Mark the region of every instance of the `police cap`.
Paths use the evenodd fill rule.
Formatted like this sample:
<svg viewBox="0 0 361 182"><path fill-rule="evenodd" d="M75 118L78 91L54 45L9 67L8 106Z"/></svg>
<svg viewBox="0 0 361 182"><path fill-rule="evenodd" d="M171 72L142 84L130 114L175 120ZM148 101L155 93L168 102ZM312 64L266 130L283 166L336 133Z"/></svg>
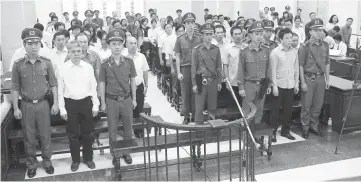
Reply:
<svg viewBox="0 0 361 182"><path fill-rule="evenodd" d="M264 22L264 29L267 30L273 30L274 28L274 22L269 20L268 20Z"/></svg>
<svg viewBox="0 0 361 182"><path fill-rule="evenodd" d="M41 41L41 40L43 36L41 31L35 28L27 28L22 31L21 37L23 41L32 42L36 42Z"/></svg>
<svg viewBox="0 0 361 182"><path fill-rule="evenodd" d="M247 29L251 24L255 22L256 20L252 18L248 19L247 19L244 24L244 25Z"/></svg>
<svg viewBox="0 0 361 182"><path fill-rule="evenodd" d="M249 27L248 32L258 31L262 31L264 30L264 26L262 21L256 21L252 23Z"/></svg>
<svg viewBox="0 0 361 182"><path fill-rule="evenodd" d="M127 16L126 19L130 21L134 21L135 19L135 17L133 16Z"/></svg>
<svg viewBox="0 0 361 182"><path fill-rule="evenodd" d="M182 21L183 22L190 20L193 21L191 20L195 21L196 20L196 16L192 13L187 13L183 16Z"/></svg>
<svg viewBox="0 0 361 182"><path fill-rule="evenodd" d="M285 6L286 11L287 10L290 10L290 6L286 5L288 6Z"/></svg>
<svg viewBox="0 0 361 182"><path fill-rule="evenodd" d="M84 14L86 16L93 16L94 14L95 13L91 10L86 10Z"/></svg>
<svg viewBox="0 0 361 182"><path fill-rule="evenodd" d="M176 13L181 12L183 11L181 9L177 9L176 12Z"/></svg>
<svg viewBox="0 0 361 182"><path fill-rule="evenodd" d="M206 23L204 24L200 27L200 31L203 33L208 32L214 32L214 26L210 23Z"/></svg>
<svg viewBox="0 0 361 182"><path fill-rule="evenodd" d="M111 31L107 34L106 39L106 40L109 44L110 41L122 41L124 44L125 34L122 30L118 29L115 29Z"/></svg>
<svg viewBox="0 0 361 182"><path fill-rule="evenodd" d="M77 11L75 11L71 14L74 16L78 16L79 12Z"/></svg>
<svg viewBox="0 0 361 182"><path fill-rule="evenodd" d="M309 28L312 29L317 29L315 28L319 29L322 29L323 27L323 20L319 18L314 18L316 19L311 20L309 24Z"/></svg>

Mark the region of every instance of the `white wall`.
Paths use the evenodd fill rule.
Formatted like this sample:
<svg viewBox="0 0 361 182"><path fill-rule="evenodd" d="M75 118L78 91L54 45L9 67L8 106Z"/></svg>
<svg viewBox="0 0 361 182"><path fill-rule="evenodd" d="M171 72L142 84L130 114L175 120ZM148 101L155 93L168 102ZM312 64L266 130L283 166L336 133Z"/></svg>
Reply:
<svg viewBox="0 0 361 182"><path fill-rule="evenodd" d="M285 6L289 5L291 9L290 12L294 15L296 14L297 6L297 0L259 0L259 10L264 10L264 7L275 7L276 12L278 12L280 17L282 16L284 11L285 11Z"/></svg>
<svg viewBox="0 0 361 182"><path fill-rule="evenodd" d="M174 18L175 16L176 18L176 11L177 9L181 9L183 11L183 15L184 14L191 11L191 0L147 0L146 3L147 9L153 8L157 9L157 13L160 19L161 18L165 18L170 15Z"/></svg>

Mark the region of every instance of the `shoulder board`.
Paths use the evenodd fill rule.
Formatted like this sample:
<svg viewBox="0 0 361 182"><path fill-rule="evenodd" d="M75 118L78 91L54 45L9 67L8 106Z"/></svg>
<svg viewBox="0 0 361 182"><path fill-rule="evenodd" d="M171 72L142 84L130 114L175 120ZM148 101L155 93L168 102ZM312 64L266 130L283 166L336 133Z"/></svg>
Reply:
<svg viewBox="0 0 361 182"><path fill-rule="evenodd" d="M180 37L186 34L184 33L181 34L176 37Z"/></svg>
<svg viewBox="0 0 361 182"><path fill-rule="evenodd" d="M199 49L197 48L201 47L201 44L198 45L193 48L195 49Z"/></svg>
<svg viewBox="0 0 361 182"><path fill-rule="evenodd" d="M214 44L211 44L211 46L218 48L219 48L219 46Z"/></svg>
<svg viewBox="0 0 361 182"><path fill-rule="evenodd" d="M129 62L129 60L133 61L134 60L127 56L124 56L124 60L128 60Z"/></svg>
<svg viewBox="0 0 361 182"><path fill-rule="evenodd" d="M13 62L16 63L23 61L25 58L26 57L20 57L22 58L18 58L18 59Z"/></svg>
<svg viewBox="0 0 361 182"><path fill-rule="evenodd" d="M47 61L52 61L48 58L43 56L39 56L40 58Z"/></svg>
<svg viewBox="0 0 361 182"><path fill-rule="evenodd" d="M102 64L104 64L108 63L109 59L109 57L105 59L104 60Z"/></svg>
<svg viewBox="0 0 361 182"><path fill-rule="evenodd" d="M269 49L270 47L264 44L261 44L261 47L264 47Z"/></svg>

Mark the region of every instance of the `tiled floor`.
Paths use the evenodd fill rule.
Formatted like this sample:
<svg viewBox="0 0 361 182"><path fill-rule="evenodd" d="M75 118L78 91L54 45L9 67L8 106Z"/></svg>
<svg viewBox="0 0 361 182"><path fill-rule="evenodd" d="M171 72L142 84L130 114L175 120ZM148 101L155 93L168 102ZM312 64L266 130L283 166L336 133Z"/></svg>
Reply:
<svg viewBox="0 0 361 182"><path fill-rule="evenodd" d="M267 158L256 153L255 167L257 180L261 181L284 180L296 179L303 180L333 180L340 179L355 180L360 179L361 174L347 169L359 169L361 153L361 133L350 134L343 136L340 146L338 155L334 154L334 150L338 135L332 133L327 137L322 138L311 135L309 139L305 140L301 138L298 129L293 129L292 131L297 140L291 141L279 136L278 141L273 148L273 155L270 161ZM87 169L85 165L81 165L78 171L74 173L70 171L70 154L57 155L53 156L53 162L55 169L55 174L51 176L47 175L42 168L38 168L37 175L32 181L88 181L93 180L98 181L115 180L115 173L111 163L111 156L108 149L103 156L99 152L95 152L94 158L97 168L93 170ZM149 79L149 89L147 95L146 100L152 107L152 114L161 116L167 122L182 123L182 118L170 105L163 94L156 87L156 78L150 74ZM192 173L190 163L181 164L179 177L182 181L197 180L201 180L218 181L218 170L217 159L207 160L206 173L203 165L200 172L196 172L194 168ZM220 164L219 168L221 180L238 179L238 167L239 165L238 156L235 155L231 157L232 164L229 163L230 157L225 157L220 159ZM122 172L123 180L130 181L144 181L145 171L141 169ZM20 181L26 179L25 170L24 166L11 170L8 179ZM178 180L178 167L175 165L168 167L168 180ZM181 161L187 161L189 157L189 146L185 146L180 149L180 155ZM144 160L143 153L132 154L133 160L133 164L143 164ZM167 180L166 170L164 166L158 170L159 180ZM216 143L211 143L207 145L207 154L216 153ZM168 159L176 159L176 149L173 148L168 150ZM221 142L221 151L228 151L228 142ZM107 134L103 134L101 137L104 144L108 145ZM158 155L160 161L164 161L164 149ZM232 143L232 149L235 150L239 142L235 139ZM152 170L152 180L157 180L156 170ZM174 133L174 130L170 130L169 133ZM122 160L122 166L126 166ZM343 168L338 166L346 166ZM155 155L153 151L152 156Z"/></svg>

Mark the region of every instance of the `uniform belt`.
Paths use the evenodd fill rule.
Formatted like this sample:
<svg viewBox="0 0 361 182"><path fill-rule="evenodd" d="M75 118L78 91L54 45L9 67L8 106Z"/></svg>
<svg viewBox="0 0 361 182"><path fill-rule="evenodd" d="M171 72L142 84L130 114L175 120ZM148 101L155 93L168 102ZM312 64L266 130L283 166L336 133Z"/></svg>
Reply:
<svg viewBox="0 0 361 182"><path fill-rule="evenodd" d="M191 66L191 63L184 63L186 64L181 64L180 68L181 67L186 67Z"/></svg>
<svg viewBox="0 0 361 182"><path fill-rule="evenodd" d="M257 84L258 85L261 83L260 80L244 80L246 81Z"/></svg>
<svg viewBox="0 0 361 182"><path fill-rule="evenodd" d="M27 102L31 103L36 104L40 102L45 100L46 99L45 96L41 98L36 100L25 98L27 97L22 97L21 100Z"/></svg>
<svg viewBox="0 0 361 182"><path fill-rule="evenodd" d="M130 94L129 94L126 96L113 95L106 93L105 96L110 99L120 102L121 101L123 101L129 98L130 96Z"/></svg>
<svg viewBox="0 0 361 182"><path fill-rule="evenodd" d="M320 76L324 74L325 73L315 73L309 72L305 72L306 75L311 76L315 75L316 76Z"/></svg>

